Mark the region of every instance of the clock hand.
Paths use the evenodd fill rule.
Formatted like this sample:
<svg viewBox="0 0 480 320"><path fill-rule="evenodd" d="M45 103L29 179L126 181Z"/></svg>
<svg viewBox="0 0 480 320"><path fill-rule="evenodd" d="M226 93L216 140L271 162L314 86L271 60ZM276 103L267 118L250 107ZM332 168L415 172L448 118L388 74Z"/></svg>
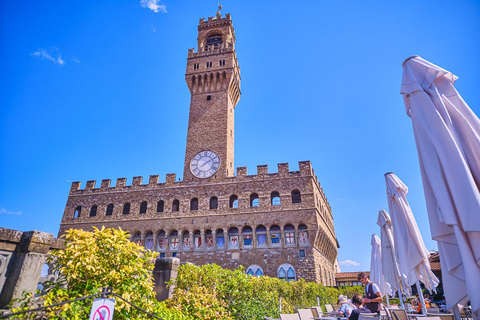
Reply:
<svg viewBox="0 0 480 320"><path fill-rule="evenodd" d="M205 162L201 165L198 167L200 168L207 164L208 163L212 161L211 159Z"/></svg>

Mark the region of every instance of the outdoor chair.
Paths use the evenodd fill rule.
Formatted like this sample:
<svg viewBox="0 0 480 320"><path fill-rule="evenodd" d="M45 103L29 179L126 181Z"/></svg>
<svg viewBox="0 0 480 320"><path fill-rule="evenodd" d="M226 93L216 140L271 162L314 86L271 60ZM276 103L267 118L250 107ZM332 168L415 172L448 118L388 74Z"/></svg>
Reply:
<svg viewBox="0 0 480 320"><path fill-rule="evenodd" d="M429 318L438 317L441 319L439 320L455 320L455 318L453 314L433 314L427 313L427 315Z"/></svg>
<svg viewBox="0 0 480 320"><path fill-rule="evenodd" d="M409 319L405 310L403 309L390 309L390 311L392 315L392 320L409 320Z"/></svg>
<svg viewBox="0 0 480 320"><path fill-rule="evenodd" d="M312 320L313 318L313 314L311 310L312 309L298 309L298 313L300 320Z"/></svg>
<svg viewBox="0 0 480 320"><path fill-rule="evenodd" d="M334 312L334 310L332 306L333 305L327 304L325 305L326 311L327 313L332 312Z"/></svg>
<svg viewBox="0 0 480 320"><path fill-rule="evenodd" d="M384 310L380 310L380 319L385 320L389 319L388 318L388 316L385 310L383 309Z"/></svg>
<svg viewBox="0 0 480 320"><path fill-rule="evenodd" d="M315 306L310 308L312 309L311 310L314 317L322 317L323 315L323 309L322 311L321 307Z"/></svg>
<svg viewBox="0 0 480 320"><path fill-rule="evenodd" d="M393 319L393 315L391 314L391 310L394 309L398 309L398 306L387 306L385 307L384 308L385 312L387 316L387 319L392 320L396 320L394 319Z"/></svg>
<svg viewBox="0 0 480 320"><path fill-rule="evenodd" d="M280 314L280 319L283 320L300 320L299 315L297 314Z"/></svg>
<svg viewBox="0 0 480 320"><path fill-rule="evenodd" d="M340 309L341 306L336 304L332 304L332 308L336 311L336 310Z"/></svg>

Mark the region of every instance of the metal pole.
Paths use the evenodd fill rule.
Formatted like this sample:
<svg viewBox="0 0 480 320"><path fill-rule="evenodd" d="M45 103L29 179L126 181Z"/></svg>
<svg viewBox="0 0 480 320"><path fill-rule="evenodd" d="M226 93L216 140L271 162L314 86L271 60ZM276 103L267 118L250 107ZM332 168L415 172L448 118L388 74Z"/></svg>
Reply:
<svg viewBox="0 0 480 320"><path fill-rule="evenodd" d="M399 294L400 302L402 309L406 310L405 309L405 308L403 300L403 292L402 288L403 288L402 282L400 282L399 285L399 291L398 289Z"/></svg>
<svg viewBox="0 0 480 320"><path fill-rule="evenodd" d="M282 310L281 295L279 295L279 312L281 315Z"/></svg>
<svg viewBox="0 0 480 320"><path fill-rule="evenodd" d="M316 298L317 306L320 306L320 298L317 294Z"/></svg>

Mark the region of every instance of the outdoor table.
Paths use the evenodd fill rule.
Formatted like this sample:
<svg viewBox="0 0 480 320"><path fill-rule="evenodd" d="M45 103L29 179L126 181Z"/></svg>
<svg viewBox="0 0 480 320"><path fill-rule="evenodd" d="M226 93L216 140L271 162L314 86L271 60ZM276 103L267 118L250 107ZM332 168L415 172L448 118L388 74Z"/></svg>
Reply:
<svg viewBox="0 0 480 320"><path fill-rule="evenodd" d="M337 312L333 312L335 311L331 312L324 312L323 314L328 316L326 317L333 317L340 318L344 317Z"/></svg>

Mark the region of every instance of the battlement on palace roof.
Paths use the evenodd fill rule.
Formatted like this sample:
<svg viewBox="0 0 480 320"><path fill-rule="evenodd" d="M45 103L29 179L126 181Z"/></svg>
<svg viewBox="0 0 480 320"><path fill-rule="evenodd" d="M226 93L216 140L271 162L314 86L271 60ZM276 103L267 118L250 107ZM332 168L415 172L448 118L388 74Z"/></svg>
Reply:
<svg viewBox="0 0 480 320"><path fill-rule="evenodd" d="M306 177L312 177L321 190L320 185L312 167L310 161L299 161L299 170L290 172L288 163L279 163L277 166L278 172L269 172L268 165L258 165L256 175L249 175L246 167L237 167L237 175L232 177L227 177L223 179L217 179L213 178L209 179L189 181L183 180L177 180L175 173L166 174L165 182L159 182L159 175L149 175L148 184L143 184L143 176L137 176L133 177L131 185L127 185L127 178L117 178L115 186L111 186L111 179L102 179L100 187L96 187L96 180L91 180L87 181L84 189L80 189L82 183L78 181L72 183L70 191L70 195L91 193L107 191L114 191L143 190L151 188L174 187L188 186L192 184L199 184L232 183L246 181L258 181L283 178Z"/></svg>

